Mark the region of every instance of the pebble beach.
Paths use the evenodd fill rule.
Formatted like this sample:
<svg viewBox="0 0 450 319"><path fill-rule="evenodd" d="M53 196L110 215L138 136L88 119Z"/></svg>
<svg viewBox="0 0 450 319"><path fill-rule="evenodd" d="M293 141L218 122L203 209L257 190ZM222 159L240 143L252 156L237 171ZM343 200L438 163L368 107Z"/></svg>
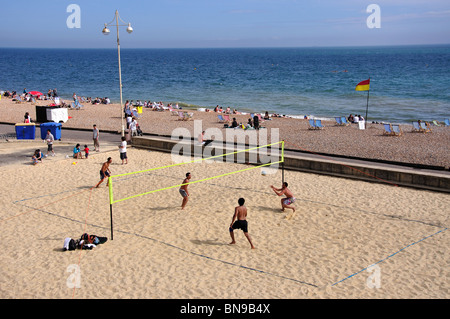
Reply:
<svg viewBox="0 0 450 319"><path fill-rule="evenodd" d="M279 140L286 140L286 148L299 150L312 153L318 153L347 156L368 159L435 166L448 169L450 165L450 127L445 127L441 118L441 126L431 126L432 131L428 133L413 132L413 124L399 124L403 134L399 136L385 136L383 124L373 124L369 122L366 129L360 130L357 123L346 126L339 126L333 121L323 121L324 129L320 130L310 130L307 119L285 118L276 117L261 124L267 132L267 141L271 140L271 136L275 131L279 136ZM201 120L202 129L215 128L222 131L223 137L228 132L218 120L218 113L186 109L182 110L194 114L190 121L181 121L169 111L155 111L144 107L141 116L137 121L144 133L159 135L171 136L174 130L181 127L188 129L194 139L194 120ZM118 104L100 105L85 104L81 110L68 109L70 120L63 124L63 127L91 129L95 123L100 130L120 132L123 112ZM30 103L17 104L10 99L4 98L0 102L0 114L2 122L13 123L22 123L25 112L29 112L31 117L35 119L35 106ZM238 123L246 124L251 114L229 114L231 120L234 116ZM46 101L38 101L38 105L47 105ZM341 114L336 114L336 116L348 116ZM384 123L390 123L388 119Z"/></svg>

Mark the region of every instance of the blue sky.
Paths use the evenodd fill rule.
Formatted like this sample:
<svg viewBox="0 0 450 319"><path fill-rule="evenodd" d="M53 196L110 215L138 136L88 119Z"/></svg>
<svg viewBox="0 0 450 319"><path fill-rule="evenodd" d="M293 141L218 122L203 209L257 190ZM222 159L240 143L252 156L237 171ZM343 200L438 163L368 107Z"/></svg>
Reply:
<svg viewBox="0 0 450 319"><path fill-rule="evenodd" d="M115 48L116 30L110 26L111 34L105 37L101 32L104 24L113 20L116 8L124 22L130 22L135 31L131 34L126 33L124 26L119 29L122 48L153 48L280 47L343 46L433 44L450 43L450 1L446 0L279 0L129 0L42 0L28 1L3 1L0 13L0 47L69 48ZM371 4L376 4L380 7L381 28L368 28L366 21L370 14L365 9ZM66 21L73 12L66 12L69 4L77 4L80 9L80 28L68 28Z"/></svg>

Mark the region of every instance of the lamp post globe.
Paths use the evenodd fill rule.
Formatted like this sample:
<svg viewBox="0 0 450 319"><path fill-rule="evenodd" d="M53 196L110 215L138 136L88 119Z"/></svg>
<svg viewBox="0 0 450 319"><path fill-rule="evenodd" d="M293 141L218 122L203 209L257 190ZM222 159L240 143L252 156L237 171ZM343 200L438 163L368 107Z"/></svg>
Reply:
<svg viewBox="0 0 450 319"><path fill-rule="evenodd" d="M107 27L106 24L102 31L103 34L105 35L109 35L110 31Z"/></svg>
<svg viewBox="0 0 450 319"><path fill-rule="evenodd" d="M126 30L130 35L133 31L133 28L132 28L130 23L129 23L127 28Z"/></svg>

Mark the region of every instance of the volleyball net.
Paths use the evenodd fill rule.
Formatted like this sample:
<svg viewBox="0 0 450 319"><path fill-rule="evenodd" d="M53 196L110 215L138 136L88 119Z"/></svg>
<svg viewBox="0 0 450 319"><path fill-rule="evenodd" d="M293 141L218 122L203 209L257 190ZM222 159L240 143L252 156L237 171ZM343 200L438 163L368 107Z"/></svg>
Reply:
<svg viewBox="0 0 450 319"><path fill-rule="evenodd" d="M280 141L273 143L249 148L245 148L237 150L233 147L233 152L226 152L227 148L209 148L209 150L214 149L218 155L210 156L205 156L205 152L198 158L168 165L161 166L138 171L114 175L108 177L111 226L111 239L113 239L113 205L120 202L134 199L159 192L181 187L188 184L191 185L225 177L252 170L259 169L266 167L272 170L277 169L281 166L283 179L284 181L284 141ZM179 179L188 171L194 171L197 178L187 183L181 183L173 184L171 181L176 178ZM217 168L213 169L209 165L217 163L232 163L243 164L236 170L230 170L230 168L238 168L238 166L224 166ZM153 190L154 185L163 186ZM204 164L199 166L194 166L190 164Z"/></svg>

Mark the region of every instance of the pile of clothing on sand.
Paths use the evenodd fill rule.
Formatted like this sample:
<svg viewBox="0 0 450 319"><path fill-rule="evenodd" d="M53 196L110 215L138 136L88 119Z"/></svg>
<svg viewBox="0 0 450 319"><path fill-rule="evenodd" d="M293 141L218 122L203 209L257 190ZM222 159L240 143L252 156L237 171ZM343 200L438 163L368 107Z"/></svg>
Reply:
<svg viewBox="0 0 450 319"><path fill-rule="evenodd" d="M86 233L82 234L84 235L81 235L80 239L74 239L69 237L65 238L64 242L63 251L81 249L87 250L86 249L90 250L96 247L97 245L105 243L107 241L107 237L102 237L95 235L90 235Z"/></svg>

